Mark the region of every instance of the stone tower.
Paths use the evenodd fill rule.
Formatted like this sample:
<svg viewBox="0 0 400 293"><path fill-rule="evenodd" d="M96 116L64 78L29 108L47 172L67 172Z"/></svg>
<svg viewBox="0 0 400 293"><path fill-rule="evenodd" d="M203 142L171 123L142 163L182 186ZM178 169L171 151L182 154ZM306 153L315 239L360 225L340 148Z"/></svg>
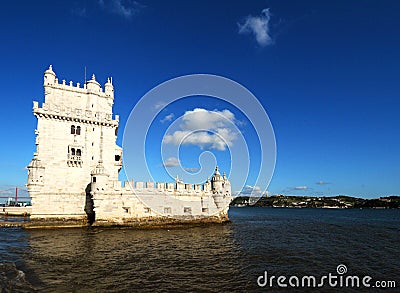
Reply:
<svg viewBox="0 0 400 293"><path fill-rule="evenodd" d="M90 209L90 196L91 174L100 164L110 181L117 181L119 172L122 166L122 150L116 143L119 120L118 114L113 118L114 89L112 79L108 79L103 89L94 76L81 87L78 82L75 86L71 80L68 84L63 79L61 84L51 66L44 72L44 102L41 108L38 102L33 101L33 113L38 120L36 133L36 151L33 159L28 166L28 190L32 199L32 218L85 218Z"/></svg>
<svg viewBox="0 0 400 293"><path fill-rule="evenodd" d="M211 184L211 188L215 204L219 208L226 206L226 197L230 197L231 195L231 186L229 181L227 178L225 173L221 177L218 166L216 166L215 172L213 176L212 177Z"/></svg>

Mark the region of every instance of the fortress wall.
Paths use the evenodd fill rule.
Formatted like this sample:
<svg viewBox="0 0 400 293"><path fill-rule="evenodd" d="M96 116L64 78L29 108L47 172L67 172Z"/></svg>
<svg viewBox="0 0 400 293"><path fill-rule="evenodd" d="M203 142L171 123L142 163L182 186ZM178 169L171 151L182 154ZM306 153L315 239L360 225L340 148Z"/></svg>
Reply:
<svg viewBox="0 0 400 293"><path fill-rule="evenodd" d="M156 188L145 188L141 189L135 189L134 192L125 190L121 192L96 192L94 196L94 200L96 216L96 221L115 222L119 222L129 220L135 220L143 218L178 217L189 219L193 219L218 215L226 215L230 201L230 196L224 199L225 209L222 209L216 205L212 194L203 192L199 196L194 196L189 193L183 193L175 192L171 194L167 193Z"/></svg>
<svg viewBox="0 0 400 293"><path fill-rule="evenodd" d="M43 193L32 197L32 210L31 219L61 218L78 219L86 218L86 214L84 210L86 197L85 193Z"/></svg>

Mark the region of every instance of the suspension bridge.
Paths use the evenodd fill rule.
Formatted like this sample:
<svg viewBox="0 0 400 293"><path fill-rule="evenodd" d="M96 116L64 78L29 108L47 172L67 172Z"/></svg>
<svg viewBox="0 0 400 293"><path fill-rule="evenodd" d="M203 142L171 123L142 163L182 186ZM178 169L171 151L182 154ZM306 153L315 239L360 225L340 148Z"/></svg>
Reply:
<svg viewBox="0 0 400 293"><path fill-rule="evenodd" d="M5 203L9 205L14 205L16 206L30 202L30 197L28 192L26 188L25 187L15 186L17 187L13 187L6 189L0 189L0 204L4 204Z"/></svg>
<svg viewBox="0 0 400 293"><path fill-rule="evenodd" d="M17 186L0 190L0 215L9 216L28 216L31 212L31 206L30 201L31 199L28 192L26 188Z"/></svg>

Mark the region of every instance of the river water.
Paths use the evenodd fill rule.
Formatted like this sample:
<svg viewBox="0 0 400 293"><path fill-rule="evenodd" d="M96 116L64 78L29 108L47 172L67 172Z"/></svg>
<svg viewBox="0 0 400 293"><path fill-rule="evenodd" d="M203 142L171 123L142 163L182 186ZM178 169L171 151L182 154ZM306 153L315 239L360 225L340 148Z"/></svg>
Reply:
<svg viewBox="0 0 400 293"><path fill-rule="evenodd" d="M304 291L307 286L301 287L301 277L313 275L317 279L330 273L345 276L371 276L370 286L374 286L375 281L396 281L396 288L382 290L378 292L400 292L400 210L316 209L300 209L243 207L230 209L231 224L169 229L138 230L126 228L92 228L25 230L18 228L0 228L0 285L4 292L106 292L240 292L269 291L289 292ZM363 291L375 292L378 288L331 287L325 279L322 288L311 289L316 292ZM265 276L286 276L286 288L282 289L276 282L264 286ZM289 284L287 279L296 275L300 280L300 288ZM339 265L346 266L347 273L341 275L336 270Z"/></svg>

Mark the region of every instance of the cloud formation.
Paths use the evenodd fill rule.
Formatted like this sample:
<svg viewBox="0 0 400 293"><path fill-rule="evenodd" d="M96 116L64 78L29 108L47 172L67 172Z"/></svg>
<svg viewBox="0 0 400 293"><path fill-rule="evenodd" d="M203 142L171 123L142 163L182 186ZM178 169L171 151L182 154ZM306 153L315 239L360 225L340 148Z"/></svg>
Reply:
<svg viewBox="0 0 400 293"><path fill-rule="evenodd" d="M163 162L163 166L168 167L176 167L180 165L180 162L178 158L174 157L170 157L168 158Z"/></svg>
<svg viewBox="0 0 400 293"><path fill-rule="evenodd" d="M247 186L243 187L241 191L237 191L233 193L233 196L247 196L260 197L265 195L265 191L264 193L259 186L255 186L245 185Z"/></svg>
<svg viewBox="0 0 400 293"><path fill-rule="evenodd" d="M314 189L306 185L300 185L302 186L288 187L281 191L283 194L287 194L293 192L295 192L296 195L298 191L299 192L301 193L303 191L310 193L310 192L314 192Z"/></svg>
<svg viewBox="0 0 400 293"><path fill-rule="evenodd" d="M257 42L260 46L267 46L273 44L273 40L270 33L270 28L269 24L271 15L268 7L262 10L261 15L255 16L250 15L246 17L244 23L238 23L239 29L239 34L252 34L255 38Z"/></svg>
<svg viewBox="0 0 400 293"><path fill-rule="evenodd" d="M127 19L131 18L139 12L144 6L136 1L130 0L99 0L99 3L100 7L107 11L112 13L123 17Z"/></svg>
<svg viewBox="0 0 400 293"><path fill-rule="evenodd" d="M316 182L317 185L324 185L329 184L331 183L327 182L321 180L321 181Z"/></svg>
<svg viewBox="0 0 400 293"><path fill-rule="evenodd" d="M184 170L190 173L195 173L199 171L201 169L199 168L192 167L190 168L184 168Z"/></svg>
<svg viewBox="0 0 400 293"><path fill-rule="evenodd" d="M308 186L297 186L292 189L296 190L307 190L308 188Z"/></svg>
<svg viewBox="0 0 400 293"><path fill-rule="evenodd" d="M171 114L167 115L162 119L159 121L162 123L171 121L175 116L174 113L169 113Z"/></svg>
<svg viewBox="0 0 400 293"><path fill-rule="evenodd" d="M180 129L170 134L165 135L163 142L164 144L187 145L194 145L198 146L202 149L208 148L222 151L226 150L226 147L232 147L234 140L239 136L235 127L235 117L233 113L227 109L220 111L211 111L201 108L197 108L192 111L186 111L182 117L182 121L179 127Z"/></svg>
<svg viewBox="0 0 400 293"><path fill-rule="evenodd" d="M163 108L167 105L165 102L158 102L154 104L154 108L155 110L159 110Z"/></svg>

